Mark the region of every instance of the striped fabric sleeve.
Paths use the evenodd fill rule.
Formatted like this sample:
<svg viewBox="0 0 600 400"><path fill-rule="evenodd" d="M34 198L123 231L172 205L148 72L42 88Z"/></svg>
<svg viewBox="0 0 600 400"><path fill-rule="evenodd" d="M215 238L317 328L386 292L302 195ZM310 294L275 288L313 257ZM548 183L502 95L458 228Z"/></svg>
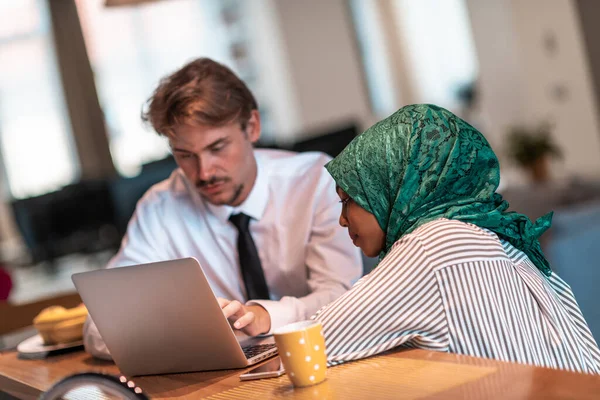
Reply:
<svg viewBox="0 0 600 400"><path fill-rule="evenodd" d="M445 315L434 274L427 262L428 256L422 244L416 236L408 235L399 241L373 272L363 278L349 291L332 303L322 308L313 318L322 323L326 344L329 366L374 355L401 345L424 348L441 351L448 351L448 333Z"/></svg>

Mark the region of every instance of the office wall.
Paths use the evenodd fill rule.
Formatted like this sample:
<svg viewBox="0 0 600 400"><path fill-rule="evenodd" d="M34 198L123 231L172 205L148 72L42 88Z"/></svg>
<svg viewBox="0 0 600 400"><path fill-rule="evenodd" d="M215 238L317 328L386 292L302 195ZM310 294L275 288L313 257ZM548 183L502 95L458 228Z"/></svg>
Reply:
<svg viewBox="0 0 600 400"><path fill-rule="evenodd" d="M594 92L598 114L600 114L600 25L598 21L600 17L600 2L596 0L577 0L578 16L584 38L584 43L586 47L586 51L593 83Z"/></svg>
<svg viewBox="0 0 600 400"><path fill-rule="evenodd" d="M478 88L480 92L482 113L486 116L484 133L497 152L502 152L503 139L509 126L515 123L521 122L526 114L523 98L523 84L524 78L517 48L517 38L509 4L505 1L489 0L466 0L479 67Z"/></svg>
<svg viewBox="0 0 600 400"><path fill-rule="evenodd" d="M593 95L591 78L575 2L568 0L527 0L467 0L468 7L480 65L482 106L488 119L490 139L497 150L503 151L507 128L512 124L534 123L547 118L555 124L554 138L564 153L564 160L553 164L555 177L573 176L596 177L600 176L600 132L598 122L596 100Z"/></svg>
<svg viewBox="0 0 600 400"><path fill-rule="evenodd" d="M278 0L274 4L284 46L298 113L297 135L310 131L320 130L348 120L356 120L364 127L373 122L368 101L368 96L348 5L345 0L305 0L301 1L289 0Z"/></svg>
<svg viewBox="0 0 600 400"><path fill-rule="evenodd" d="M281 33L282 25L277 13L275 4L277 0L254 0L242 3L245 7L244 13L252 23L252 29L253 39L248 44L251 48L251 53L255 55L254 60L256 67L260 74L260 86L263 97L267 99L273 127L272 137L262 137L268 141L273 141L279 144L292 140L301 127L296 89L292 82L290 62ZM267 133L263 131L263 136Z"/></svg>
<svg viewBox="0 0 600 400"><path fill-rule="evenodd" d="M575 2L568 0L555 0L550 2L543 0L512 0L514 16L519 37L520 55L523 61L526 76L527 108L530 115L534 118L548 118L556 124L555 137L564 154L564 161L559 170L566 174L576 174L589 176L600 175L600 132L591 76Z"/></svg>

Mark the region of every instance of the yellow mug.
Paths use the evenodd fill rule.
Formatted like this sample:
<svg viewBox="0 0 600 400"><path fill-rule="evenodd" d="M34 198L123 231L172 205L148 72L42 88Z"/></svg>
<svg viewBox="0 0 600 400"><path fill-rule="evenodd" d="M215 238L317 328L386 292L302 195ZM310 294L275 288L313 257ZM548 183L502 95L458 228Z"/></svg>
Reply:
<svg viewBox="0 0 600 400"><path fill-rule="evenodd" d="M285 326L274 331L274 337L278 348L279 354L284 366L287 375L295 387L300 387L309 386L320 383L325 380L327 367L326 360L325 341L322 332L321 322L309 320L293 323Z"/></svg>

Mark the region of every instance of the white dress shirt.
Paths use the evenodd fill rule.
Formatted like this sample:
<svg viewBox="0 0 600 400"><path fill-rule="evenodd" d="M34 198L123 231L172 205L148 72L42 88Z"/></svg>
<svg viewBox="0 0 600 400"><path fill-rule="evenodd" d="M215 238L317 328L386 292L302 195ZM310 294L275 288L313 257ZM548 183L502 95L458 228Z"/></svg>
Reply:
<svg viewBox="0 0 600 400"><path fill-rule="evenodd" d="M109 268L187 257L197 257L216 296L246 302L246 293L238 259L237 244L238 230L228 220L231 214L242 212L251 217L250 230L257 247L271 299L250 301L262 305L271 315L271 330L291 322L307 319L321 307L342 295L360 277L362 266L359 250L353 246L345 231L338 223L340 208L334 182L323 167L330 158L322 153L295 153L272 150L255 150L258 169L256 181L247 199L238 207L216 206L204 201L179 168L168 179L152 187L141 199L131 220L120 250L109 263ZM97 356L106 357L108 352L93 322L89 319L84 328L84 342L87 351Z"/></svg>

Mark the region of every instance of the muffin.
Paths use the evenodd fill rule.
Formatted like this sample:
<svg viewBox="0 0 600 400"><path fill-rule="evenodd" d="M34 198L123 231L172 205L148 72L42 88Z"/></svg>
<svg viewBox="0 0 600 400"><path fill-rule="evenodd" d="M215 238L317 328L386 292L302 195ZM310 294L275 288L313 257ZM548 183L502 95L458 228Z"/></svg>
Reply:
<svg viewBox="0 0 600 400"><path fill-rule="evenodd" d="M52 306L43 310L34 318L33 323L43 340L45 345L50 345L68 343L82 339L83 332L83 326L88 314L87 309L83 303L78 306L73 308L67 309L61 306Z"/></svg>

